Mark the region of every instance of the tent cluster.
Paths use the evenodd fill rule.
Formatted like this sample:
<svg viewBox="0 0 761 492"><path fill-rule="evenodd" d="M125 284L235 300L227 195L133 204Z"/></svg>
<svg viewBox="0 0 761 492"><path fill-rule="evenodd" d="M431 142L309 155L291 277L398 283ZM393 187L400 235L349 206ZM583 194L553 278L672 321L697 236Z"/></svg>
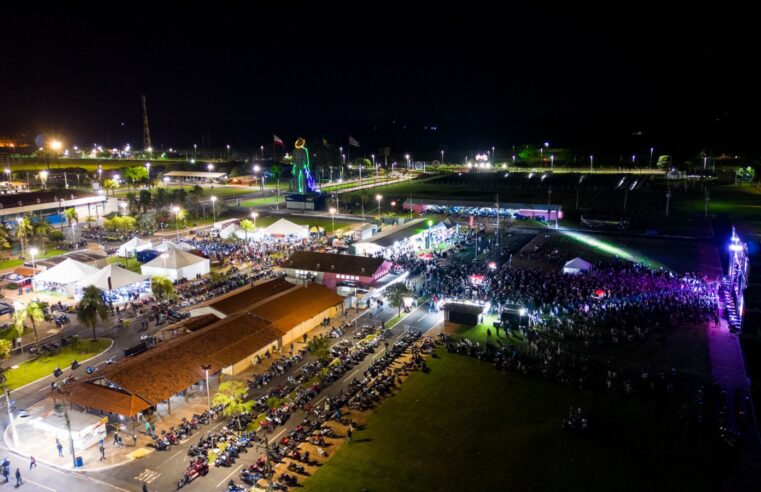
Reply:
<svg viewBox="0 0 761 492"><path fill-rule="evenodd" d="M145 281L145 277L141 275L112 264L99 269L73 259L69 258L58 264L40 273L34 279L34 289L55 290L63 292L69 297L73 297L83 289L91 285L108 292L132 286L138 286Z"/></svg>

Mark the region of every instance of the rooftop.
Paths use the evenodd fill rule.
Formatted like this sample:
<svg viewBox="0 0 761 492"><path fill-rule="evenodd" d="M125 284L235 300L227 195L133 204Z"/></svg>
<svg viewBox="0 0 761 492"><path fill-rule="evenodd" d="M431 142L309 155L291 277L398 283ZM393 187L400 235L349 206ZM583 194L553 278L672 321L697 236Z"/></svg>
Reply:
<svg viewBox="0 0 761 492"><path fill-rule="evenodd" d="M12 208L35 205L46 204L58 204L60 200L72 200L86 198L91 198L95 201L103 200L106 198L91 192L73 189L67 190L46 190L4 195L0 195L0 209Z"/></svg>
<svg viewBox="0 0 761 492"><path fill-rule="evenodd" d="M226 296L209 303L208 306L226 315L229 315L248 308L251 308L258 303L273 296L297 287L283 278L278 278L254 286L250 288L240 289Z"/></svg>
<svg viewBox="0 0 761 492"><path fill-rule="evenodd" d="M221 178L227 175L227 173L221 172L206 172L198 171L200 172L190 171L172 171L164 174L164 176L169 177L192 177L196 178L217 179Z"/></svg>
<svg viewBox="0 0 761 492"><path fill-rule="evenodd" d="M328 288L317 284L309 284L308 286L292 290L253 309L253 313L270 321L281 333L285 333L307 320L319 315L329 308L343 303L344 298Z"/></svg>
<svg viewBox="0 0 761 492"><path fill-rule="evenodd" d="M329 253L322 253L306 251L297 251L291 255L284 265L285 267L302 270L325 272L353 275L358 276L372 276L381 266L385 260L380 258Z"/></svg>

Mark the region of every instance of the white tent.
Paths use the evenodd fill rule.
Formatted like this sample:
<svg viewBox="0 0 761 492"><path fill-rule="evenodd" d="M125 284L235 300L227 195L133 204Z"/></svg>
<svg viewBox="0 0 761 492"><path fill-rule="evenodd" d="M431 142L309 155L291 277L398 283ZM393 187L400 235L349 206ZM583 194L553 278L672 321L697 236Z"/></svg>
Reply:
<svg viewBox="0 0 761 492"><path fill-rule="evenodd" d="M179 249L184 251L188 251L192 249L192 247L186 243L180 242L177 243L166 240L163 240L158 244L149 249L152 249L161 252L166 252L172 249Z"/></svg>
<svg viewBox="0 0 761 492"><path fill-rule="evenodd" d="M98 271L98 269L89 265L79 262L70 258L68 258L57 265L46 270L35 276L34 281L34 286L35 290L48 288L50 283L58 286L65 286L67 295L73 296L73 285L77 282Z"/></svg>
<svg viewBox="0 0 761 492"><path fill-rule="evenodd" d="M142 282L145 278L144 276L133 272L117 265L108 265L91 275L77 282L76 287L84 288L93 285L105 291L109 291L136 284Z"/></svg>
<svg viewBox="0 0 761 492"><path fill-rule="evenodd" d="M579 257L577 257L567 262L566 262L563 268L563 273L568 274L577 274L589 271L592 265L587 261Z"/></svg>
<svg viewBox="0 0 761 492"><path fill-rule="evenodd" d="M199 275L204 275L210 273L210 260L197 256L177 248L171 247L164 253L151 261L141 266L141 274L150 276L161 275L168 277L172 282L183 278L188 279L192 279Z"/></svg>
<svg viewBox="0 0 761 492"><path fill-rule="evenodd" d="M142 239L138 237L134 237L120 246L117 251L117 255L126 258L130 257L134 255L136 251L140 251L151 248L151 242L147 240Z"/></svg>
<svg viewBox="0 0 761 492"><path fill-rule="evenodd" d="M262 232L271 236L294 236L302 238L308 237L309 233L307 225L298 225L285 219L281 218L263 230Z"/></svg>
<svg viewBox="0 0 761 492"><path fill-rule="evenodd" d="M238 224L233 222L220 230L219 235L221 239L229 239L231 236L236 235L239 228Z"/></svg>

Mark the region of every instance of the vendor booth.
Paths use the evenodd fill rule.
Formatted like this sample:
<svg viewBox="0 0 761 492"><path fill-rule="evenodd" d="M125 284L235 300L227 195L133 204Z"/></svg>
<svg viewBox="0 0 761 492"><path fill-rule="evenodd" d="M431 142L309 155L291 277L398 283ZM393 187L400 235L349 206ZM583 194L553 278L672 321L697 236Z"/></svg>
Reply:
<svg viewBox="0 0 761 492"><path fill-rule="evenodd" d="M85 264L69 258L35 276L33 284L35 290L48 290L57 291L70 297L74 297L74 287L76 283L93 274L98 272L97 268Z"/></svg>
<svg viewBox="0 0 761 492"><path fill-rule="evenodd" d="M210 260L192 254L177 248L170 247L166 252L140 267L143 275L153 276L162 275L167 277L174 282L180 279L193 279L199 276L205 275L210 273Z"/></svg>

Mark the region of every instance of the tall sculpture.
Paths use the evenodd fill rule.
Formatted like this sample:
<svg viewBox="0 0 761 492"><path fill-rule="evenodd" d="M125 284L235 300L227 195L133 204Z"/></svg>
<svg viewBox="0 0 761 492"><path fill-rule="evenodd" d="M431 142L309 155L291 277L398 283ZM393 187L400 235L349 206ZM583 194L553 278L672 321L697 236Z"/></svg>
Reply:
<svg viewBox="0 0 761 492"><path fill-rule="evenodd" d="M292 189L300 193L305 193L314 191L314 183L310 168L309 150L305 145L306 143L304 139L300 137L295 142L293 155L292 178L293 182Z"/></svg>

